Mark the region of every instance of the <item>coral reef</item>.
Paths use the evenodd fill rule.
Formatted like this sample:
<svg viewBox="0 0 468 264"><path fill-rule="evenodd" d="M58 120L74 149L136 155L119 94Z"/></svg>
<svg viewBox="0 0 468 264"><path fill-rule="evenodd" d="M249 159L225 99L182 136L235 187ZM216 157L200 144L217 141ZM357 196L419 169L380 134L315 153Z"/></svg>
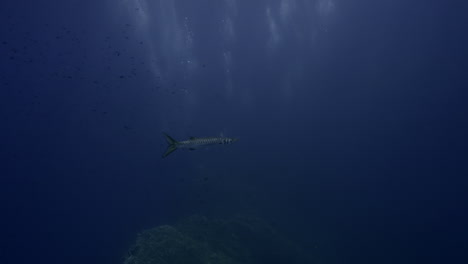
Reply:
<svg viewBox="0 0 468 264"><path fill-rule="evenodd" d="M269 225L257 218L237 217L226 219L211 219L201 216L192 216L173 226L163 225L143 232L139 234L135 243L128 252L124 264L249 264L266 263L270 264L279 263L299 264L312 263L309 257L291 242L281 236Z"/></svg>

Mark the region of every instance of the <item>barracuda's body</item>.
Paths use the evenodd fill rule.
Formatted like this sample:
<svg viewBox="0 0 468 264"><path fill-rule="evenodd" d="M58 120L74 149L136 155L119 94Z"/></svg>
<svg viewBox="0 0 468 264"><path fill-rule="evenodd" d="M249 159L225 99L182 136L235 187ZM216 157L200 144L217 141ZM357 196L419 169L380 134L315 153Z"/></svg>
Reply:
<svg viewBox="0 0 468 264"><path fill-rule="evenodd" d="M182 149L180 148L194 150L197 148L205 146L222 144L223 145L230 144L238 140L236 138L220 137L213 137L199 138L191 137L187 140L181 141L177 141L165 133L163 133L169 145L166 151L163 155L163 158L167 156L171 153L177 149Z"/></svg>

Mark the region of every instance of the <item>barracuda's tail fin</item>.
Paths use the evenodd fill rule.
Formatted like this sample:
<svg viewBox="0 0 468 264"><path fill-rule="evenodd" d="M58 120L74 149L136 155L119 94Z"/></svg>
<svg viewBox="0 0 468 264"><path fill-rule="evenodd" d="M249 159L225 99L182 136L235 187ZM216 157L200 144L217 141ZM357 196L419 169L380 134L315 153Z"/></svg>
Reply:
<svg viewBox="0 0 468 264"><path fill-rule="evenodd" d="M177 149L177 143L179 143L167 134L163 132L163 134L165 137L168 143L169 144L165 153L164 153L162 157L164 158L168 156L170 154Z"/></svg>

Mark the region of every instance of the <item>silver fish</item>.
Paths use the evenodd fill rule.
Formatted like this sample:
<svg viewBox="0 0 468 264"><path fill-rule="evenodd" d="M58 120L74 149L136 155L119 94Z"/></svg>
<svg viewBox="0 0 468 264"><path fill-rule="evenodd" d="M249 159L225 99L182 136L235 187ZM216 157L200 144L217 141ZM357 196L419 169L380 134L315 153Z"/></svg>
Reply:
<svg viewBox="0 0 468 264"><path fill-rule="evenodd" d="M237 141L237 138L221 137L209 137L201 138L191 137L187 140L181 141L177 141L175 140L167 134L163 133L168 143L168 146L166 151L162 157L166 157L170 154L177 149L185 149L194 150L200 147L212 145L218 145L220 144L225 145L230 144Z"/></svg>

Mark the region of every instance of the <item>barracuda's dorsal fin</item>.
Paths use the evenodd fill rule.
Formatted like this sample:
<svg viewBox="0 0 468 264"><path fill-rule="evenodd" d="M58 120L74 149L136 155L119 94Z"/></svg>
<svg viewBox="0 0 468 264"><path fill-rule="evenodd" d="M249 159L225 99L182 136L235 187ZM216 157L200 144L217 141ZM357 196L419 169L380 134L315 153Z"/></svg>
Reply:
<svg viewBox="0 0 468 264"><path fill-rule="evenodd" d="M196 138L197 137L190 136L189 139L191 140L195 140Z"/></svg>

